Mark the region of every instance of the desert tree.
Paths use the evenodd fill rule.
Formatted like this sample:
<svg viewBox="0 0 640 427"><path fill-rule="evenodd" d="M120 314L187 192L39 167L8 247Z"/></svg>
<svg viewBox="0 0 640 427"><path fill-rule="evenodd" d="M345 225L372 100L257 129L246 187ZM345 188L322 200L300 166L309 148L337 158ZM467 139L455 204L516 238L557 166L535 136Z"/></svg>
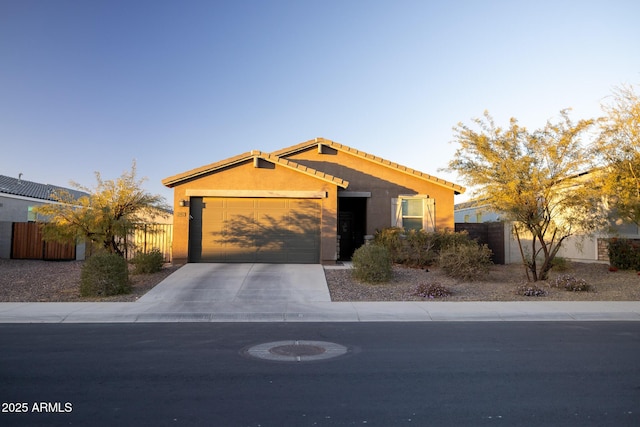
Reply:
<svg viewBox="0 0 640 427"><path fill-rule="evenodd" d="M448 170L456 172L466 184L475 189L475 200L481 200L487 209L500 213L503 219L514 223L514 229L528 277L534 281L547 279L553 260L564 241L570 236L594 231L602 225L602 210L600 193L592 184L593 174L589 173L592 164L591 151L585 149L582 139L594 124L594 120L581 120L574 124L570 118L567 110L563 110L555 121L550 120L540 129L529 131L512 118L506 128L498 127L487 111L482 118L475 119L471 126L460 123L454 129L454 141L459 144L454 159L449 162ZM519 238L526 235L527 239ZM530 243L525 243L530 237Z"/></svg>
<svg viewBox="0 0 640 427"><path fill-rule="evenodd" d="M612 94L602 106L605 116L600 119L600 131L596 147L598 155L603 166L601 175L603 188L609 204L614 210L619 221L640 225L640 98L632 86L622 86L615 89Z"/></svg>
<svg viewBox="0 0 640 427"><path fill-rule="evenodd" d="M59 190L52 195L56 203L43 205L37 208L38 215L47 218L43 225L43 235L46 240L74 240L78 238L85 239L95 243L108 252L124 256L124 252L127 233L139 223L165 213L168 209L162 196L149 194L141 187L145 179L136 178L136 164L134 160L130 169L114 180L104 180L99 172L95 172L96 184L94 188L88 188L74 182L71 183L73 187L86 193L86 196L74 197L69 191Z"/></svg>

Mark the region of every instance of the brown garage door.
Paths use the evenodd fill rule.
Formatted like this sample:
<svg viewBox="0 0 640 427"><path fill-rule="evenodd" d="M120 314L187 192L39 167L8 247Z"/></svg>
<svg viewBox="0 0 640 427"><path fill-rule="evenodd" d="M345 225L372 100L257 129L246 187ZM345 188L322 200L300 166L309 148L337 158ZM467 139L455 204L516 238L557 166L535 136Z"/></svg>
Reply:
<svg viewBox="0 0 640 427"><path fill-rule="evenodd" d="M262 198L206 198L202 199L201 218L201 240L191 247L192 261L211 262L319 263L320 241L320 201L315 199ZM197 243L201 243L201 249L197 247ZM197 203L191 206L197 209ZM193 219L197 221L197 214ZM197 237L192 234L191 238Z"/></svg>

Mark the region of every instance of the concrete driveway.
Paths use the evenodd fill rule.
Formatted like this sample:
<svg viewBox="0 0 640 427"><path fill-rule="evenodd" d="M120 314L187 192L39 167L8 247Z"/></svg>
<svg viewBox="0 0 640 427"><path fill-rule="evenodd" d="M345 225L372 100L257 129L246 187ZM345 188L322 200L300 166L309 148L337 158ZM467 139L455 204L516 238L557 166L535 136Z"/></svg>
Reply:
<svg viewBox="0 0 640 427"><path fill-rule="evenodd" d="M265 264L243 263L198 263L185 265L167 278L137 301L142 303L163 302L185 303L189 302L206 303L220 302L239 303L309 302L331 302L323 267L318 264Z"/></svg>

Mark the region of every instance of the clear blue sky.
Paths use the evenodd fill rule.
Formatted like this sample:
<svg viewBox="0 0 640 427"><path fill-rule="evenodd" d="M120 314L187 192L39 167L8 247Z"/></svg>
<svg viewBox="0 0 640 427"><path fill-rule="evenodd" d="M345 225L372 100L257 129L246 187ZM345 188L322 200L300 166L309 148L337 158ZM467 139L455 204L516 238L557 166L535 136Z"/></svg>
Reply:
<svg viewBox="0 0 640 427"><path fill-rule="evenodd" d="M600 115L600 104L616 85L640 83L640 4L637 0L513 1L300 0L278 1L0 0L0 174L64 186L73 180L90 187L95 184L94 170L107 179L118 177L136 158L139 177L147 177L145 188L170 200L173 192L160 184L163 178L253 149L271 151L321 136L455 182L457 177L440 171L455 154L452 127L489 111L500 124L514 116L526 127L537 128L564 108L571 107L574 120Z"/></svg>

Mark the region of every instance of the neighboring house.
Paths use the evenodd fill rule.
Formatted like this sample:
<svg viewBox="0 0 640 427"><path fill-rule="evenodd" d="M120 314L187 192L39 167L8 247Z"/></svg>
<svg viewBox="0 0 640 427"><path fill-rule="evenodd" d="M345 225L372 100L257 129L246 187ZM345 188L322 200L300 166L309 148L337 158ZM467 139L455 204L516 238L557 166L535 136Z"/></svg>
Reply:
<svg viewBox="0 0 640 427"><path fill-rule="evenodd" d="M34 222L38 219L34 209L37 206L48 203L56 203L52 193L58 190L62 190L66 191L79 198L87 193L53 185L37 183L21 179L21 176L17 178L0 175L0 258L11 258L12 236L12 224L15 222L19 223ZM83 246L79 245L76 249L76 258L82 259L84 255L84 251Z"/></svg>
<svg viewBox="0 0 640 427"><path fill-rule="evenodd" d="M463 187L338 143L320 137L271 153L252 151L164 179L162 184L174 189L174 209L173 262L268 262L291 263L334 263L339 259L349 260L355 249L364 243L365 235L373 235L376 230L392 226L420 229L454 229L454 195L466 191Z"/></svg>
<svg viewBox="0 0 640 427"><path fill-rule="evenodd" d="M494 222L501 221L501 217L500 214L486 210L486 207L476 202L471 201L469 202L459 203L454 206L454 220L456 224L461 223L475 223Z"/></svg>
<svg viewBox="0 0 640 427"><path fill-rule="evenodd" d="M570 260L582 262L608 262L607 240L614 236L632 239L640 239L640 231L635 224L624 224L612 218L610 225L611 231L597 233L589 235L572 235L563 242L557 256ZM455 205L455 220L457 229L465 229L465 224L484 223L496 223L502 221L501 214L490 210L480 202L471 201ZM522 259L518 243L513 233L513 222L504 222L504 250L504 264L515 263L521 263ZM530 240L524 239L522 235L523 246L526 250L530 245Z"/></svg>

